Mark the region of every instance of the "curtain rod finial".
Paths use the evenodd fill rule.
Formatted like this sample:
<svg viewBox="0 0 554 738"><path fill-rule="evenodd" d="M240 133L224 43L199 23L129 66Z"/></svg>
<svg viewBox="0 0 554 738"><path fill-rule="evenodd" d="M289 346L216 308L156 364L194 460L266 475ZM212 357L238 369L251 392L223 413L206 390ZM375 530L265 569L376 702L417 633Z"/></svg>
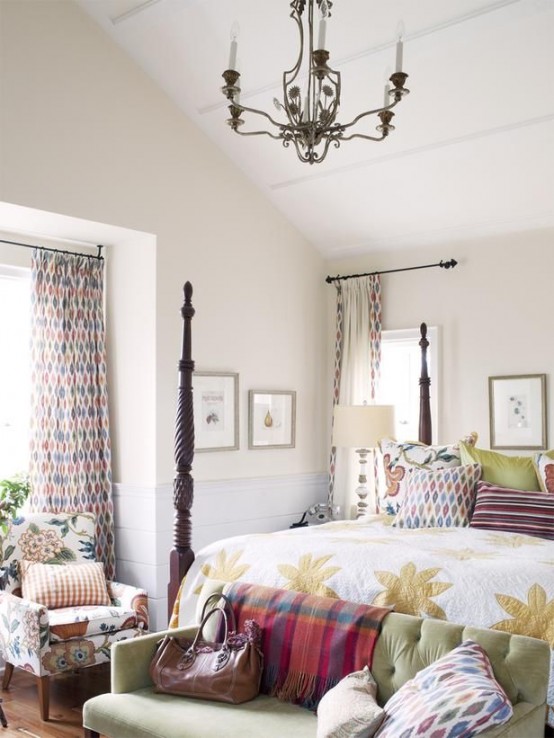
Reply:
<svg viewBox="0 0 554 738"><path fill-rule="evenodd" d="M447 269L456 267L458 263L455 259L451 259L445 262L441 260L440 265L440 267Z"/></svg>

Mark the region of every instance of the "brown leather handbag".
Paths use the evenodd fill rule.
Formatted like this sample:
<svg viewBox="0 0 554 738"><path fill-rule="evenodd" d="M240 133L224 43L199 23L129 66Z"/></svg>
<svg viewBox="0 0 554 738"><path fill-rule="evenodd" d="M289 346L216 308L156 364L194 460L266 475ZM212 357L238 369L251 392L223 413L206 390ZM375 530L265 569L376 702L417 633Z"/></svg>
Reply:
<svg viewBox="0 0 554 738"><path fill-rule="evenodd" d="M230 603L224 595L216 594L206 600L200 626L193 641L165 635L150 665L150 675L156 692L206 699L237 704L254 699L259 693L263 664L263 657L260 647L260 628L254 620L244 622L244 633L236 634L236 619ZM223 640L219 642L207 642L202 639L203 630L208 620L218 614L223 618ZM213 598L224 601L224 605L217 604L206 612L208 602Z"/></svg>

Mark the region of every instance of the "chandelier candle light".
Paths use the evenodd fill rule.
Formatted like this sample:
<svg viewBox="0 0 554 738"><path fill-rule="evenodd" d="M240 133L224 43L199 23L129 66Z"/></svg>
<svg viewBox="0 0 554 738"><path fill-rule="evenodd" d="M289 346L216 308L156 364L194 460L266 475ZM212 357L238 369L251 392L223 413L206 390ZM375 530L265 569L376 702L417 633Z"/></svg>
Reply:
<svg viewBox="0 0 554 738"><path fill-rule="evenodd" d="M355 491L359 499L356 510L356 518L364 517L368 512L367 495L368 497L366 466L368 454L377 447L381 439L394 435L394 405L335 405L333 419L333 433L332 442L334 447L341 447L354 448L359 457L360 469L358 480L358 486Z"/></svg>
<svg viewBox="0 0 554 738"><path fill-rule="evenodd" d="M358 138L373 141L383 141L394 128L391 122L394 116L393 109L409 91L404 87L408 75L402 71L403 55L402 37L398 39L396 46L396 71L388 78L392 86L386 85L383 106L358 114L349 124L337 122L341 92L341 74L329 67L330 52L325 49L326 43L327 24L333 4L332 0L293 0L290 4L292 11L290 15L298 27L300 39L298 58L293 68L283 73L283 100L274 99L275 108L286 115L286 122L278 122L267 112L243 105L240 101L240 73L237 68L238 43L236 29L232 34L229 67L223 74L225 84L221 89L230 102L228 124L234 132L244 136L267 135L282 142L286 148L292 143L300 160L311 164L323 162L331 144L338 148L342 142ZM270 130L241 131L245 122L242 117L243 113L250 113L264 117L274 127ZM376 127L380 135L372 136L365 133L354 132L354 128L362 119L374 115L380 119L380 124ZM320 15L317 42L314 36L314 17L319 11Z"/></svg>

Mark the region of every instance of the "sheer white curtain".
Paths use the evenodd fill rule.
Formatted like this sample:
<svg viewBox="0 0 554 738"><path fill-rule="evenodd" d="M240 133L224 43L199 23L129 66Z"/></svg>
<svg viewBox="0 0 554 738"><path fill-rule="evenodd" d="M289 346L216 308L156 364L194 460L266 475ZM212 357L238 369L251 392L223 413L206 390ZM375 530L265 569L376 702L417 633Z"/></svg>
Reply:
<svg viewBox="0 0 554 738"><path fill-rule="evenodd" d="M373 400L379 376L381 345L381 287L379 275L343 280L337 284L337 324L335 350L335 367L333 397L333 404L362 404ZM333 448L331 452L329 491L329 503L341 506L343 517L350 517L350 507L355 501L354 489L356 485L357 469L355 457L351 449Z"/></svg>

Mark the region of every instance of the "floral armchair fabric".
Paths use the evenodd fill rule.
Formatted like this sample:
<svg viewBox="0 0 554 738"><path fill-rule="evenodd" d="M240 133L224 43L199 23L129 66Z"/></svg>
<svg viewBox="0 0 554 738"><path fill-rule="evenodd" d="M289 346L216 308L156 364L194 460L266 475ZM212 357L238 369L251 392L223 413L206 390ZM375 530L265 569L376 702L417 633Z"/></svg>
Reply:
<svg viewBox="0 0 554 738"><path fill-rule="evenodd" d="M144 590L115 582L106 582L112 604L105 606L88 606L48 609L43 605L22 598L18 562L22 559L43 563L65 565L95 560L95 516L88 513L35 513L16 520L11 523L6 537L0 541L0 557L3 569L3 590L0 594L0 648L6 664L2 688L7 688L15 665L39 677L39 691L42 719L48 720L48 676L101 663L110 659L110 647L115 642L139 636L148 630L147 594Z"/></svg>

